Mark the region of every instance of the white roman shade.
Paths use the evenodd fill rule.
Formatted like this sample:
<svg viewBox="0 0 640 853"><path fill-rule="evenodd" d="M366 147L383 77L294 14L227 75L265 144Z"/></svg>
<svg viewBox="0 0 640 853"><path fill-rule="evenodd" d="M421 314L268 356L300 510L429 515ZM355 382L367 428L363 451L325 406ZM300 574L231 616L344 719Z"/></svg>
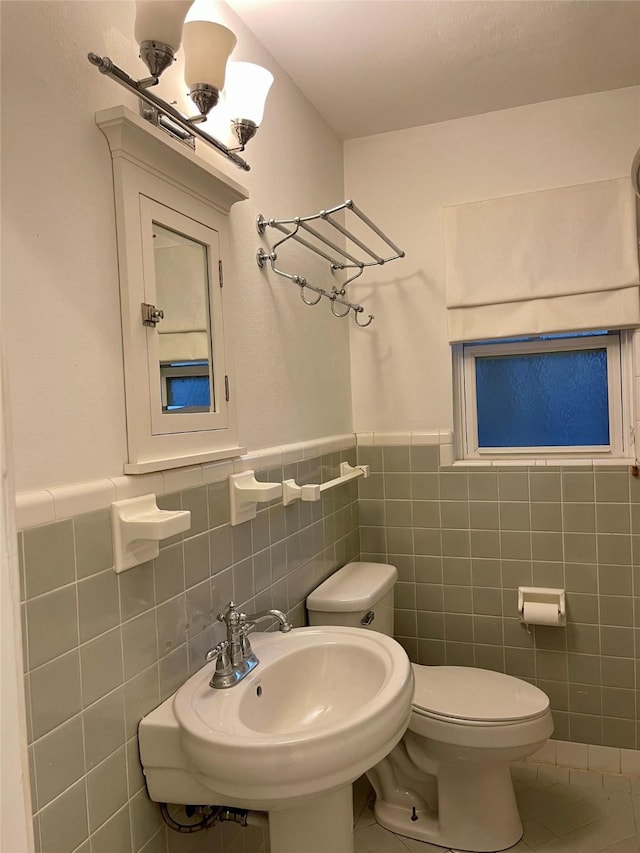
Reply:
<svg viewBox="0 0 640 853"><path fill-rule="evenodd" d="M628 177L454 206L444 208L444 228L449 341L455 342L604 328L619 328L640 325L640 299L635 198Z"/></svg>
<svg viewBox="0 0 640 853"><path fill-rule="evenodd" d="M206 272L204 265L206 257L202 245L193 243L184 245L173 245L155 248L156 264L156 285L160 306L164 312L164 318L157 328L159 336L159 356L161 361L205 361L209 359L209 340L208 321L209 311Z"/></svg>
<svg viewBox="0 0 640 853"><path fill-rule="evenodd" d="M207 331L177 332L164 332L160 329L159 340L159 359L163 362L209 361L209 336Z"/></svg>

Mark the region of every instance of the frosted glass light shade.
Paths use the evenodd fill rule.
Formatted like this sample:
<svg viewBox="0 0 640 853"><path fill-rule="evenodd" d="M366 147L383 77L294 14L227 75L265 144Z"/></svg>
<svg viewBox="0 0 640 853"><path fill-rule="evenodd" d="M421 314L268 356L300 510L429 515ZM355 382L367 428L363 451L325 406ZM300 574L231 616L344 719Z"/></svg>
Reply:
<svg viewBox="0 0 640 853"><path fill-rule="evenodd" d="M154 41L169 45L175 53L181 45L184 20L193 0L136 0L136 14L134 30L134 37L139 45L146 41Z"/></svg>
<svg viewBox="0 0 640 853"><path fill-rule="evenodd" d="M225 72L228 58L235 45L237 40L234 34L227 28L217 23L206 21L189 21L184 24L183 38L184 36L185 81L190 89L199 84L207 84L219 90L223 89L225 82Z"/></svg>
<svg viewBox="0 0 640 853"><path fill-rule="evenodd" d="M231 118L253 121L258 127L262 120L267 96L274 79L272 74L263 67L248 62L229 62L227 69L227 80L225 91L226 110Z"/></svg>

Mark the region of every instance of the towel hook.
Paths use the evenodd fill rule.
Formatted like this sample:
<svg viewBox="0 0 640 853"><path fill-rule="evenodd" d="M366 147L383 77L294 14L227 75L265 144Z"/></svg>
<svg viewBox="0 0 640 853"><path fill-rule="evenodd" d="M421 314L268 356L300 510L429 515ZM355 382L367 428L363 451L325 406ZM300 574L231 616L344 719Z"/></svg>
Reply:
<svg viewBox="0 0 640 853"><path fill-rule="evenodd" d="M334 316L341 318L346 317L349 313L352 306L348 304L345 313L338 313L335 309L337 294L333 293L334 294L326 294L330 300L331 304L331 310Z"/></svg>
<svg viewBox="0 0 640 853"><path fill-rule="evenodd" d="M326 293L322 290L317 290L318 295L315 300L310 300L305 298L304 291L308 286L306 280L303 278L297 282L299 286L300 290L300 296L302 300L306 305L313 306L319 303L322 297ZM311 288L309 289L315 290L315 288Z"/></svg>
<svg viewBox="0 0 640 853"><path fill-rule="evenodd" d="M374 315L368 315L369 318L367 322L361 324L358 320L358 314L364 311L363 306L352 306L354 311L354 320L356 325L361 328L365 328L369 326L373 321L375 319Z"/></svg>

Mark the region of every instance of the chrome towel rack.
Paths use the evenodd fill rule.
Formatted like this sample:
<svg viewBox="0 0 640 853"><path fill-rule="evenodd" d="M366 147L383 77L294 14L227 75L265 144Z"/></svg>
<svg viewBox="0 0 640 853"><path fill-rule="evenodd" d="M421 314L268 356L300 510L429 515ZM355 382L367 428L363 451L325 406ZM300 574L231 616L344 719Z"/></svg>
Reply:
<svg viewBox="0 0 640 853"><path fill-rule="evenodd" d="M309 216L286 219L265 219L261 214L257 217L256 226L259 234L263 235L269 226L285 235L273 245L269 253L260 247L256 254L257 265L262 269L268 260L273 272L292 281L298 286L301 299L306 305L317 305L323 297L329 300L332 313L338 317L345 317L353 311L355 324L361 327L369 326L374 319L373 315L369 314L366 322L360 322L358 317L366 311L363 306L348 300L346 288L370 266L379 266L405 256L404 252L349 199L334 207ZM290 273L275 266L278 256L276 250L290 239L304 246L328 262L332 273L339 271L352 271L339 287L333 284L330 291L312 284L302 276ZM385 245L377 251L336 220L334 216L342 211L352 212ZM322 221L345 237L361 250L363 257L359 257L336 244L331 238L309 223ZM310 291L316 294L315 298L309 298L304 291ZM394 254L385 256L390 249Z"/></svg>

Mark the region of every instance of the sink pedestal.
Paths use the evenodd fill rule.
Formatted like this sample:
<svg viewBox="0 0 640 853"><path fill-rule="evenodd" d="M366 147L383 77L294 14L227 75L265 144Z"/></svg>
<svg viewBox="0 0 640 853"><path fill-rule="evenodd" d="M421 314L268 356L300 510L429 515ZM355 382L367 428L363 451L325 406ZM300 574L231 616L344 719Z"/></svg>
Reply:
<svg viewBox="0 0 640 853"><path fill-rule="evenodd" d="M340 853L354 853L352 785L349 785L331 793L318 796L304 805L276 811L269 811L269 833L271 853Z"/></svg>

